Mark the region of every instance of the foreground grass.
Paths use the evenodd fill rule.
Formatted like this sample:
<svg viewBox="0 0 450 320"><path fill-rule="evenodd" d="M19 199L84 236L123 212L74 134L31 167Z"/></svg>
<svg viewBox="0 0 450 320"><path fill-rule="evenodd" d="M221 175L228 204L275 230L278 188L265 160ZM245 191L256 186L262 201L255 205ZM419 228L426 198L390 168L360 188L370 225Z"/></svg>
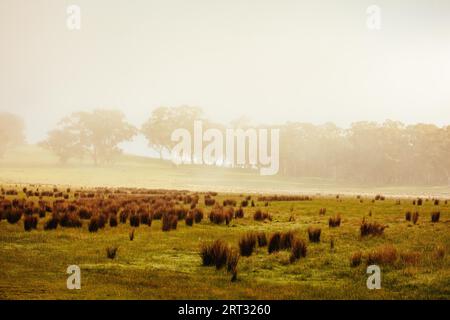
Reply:
<svg viewBox="0 0 450 320"><path fill-rule="evenodd" d="M136 229L134 241L129 240L130 226L121 224L116 228L108 227L94 234L88 232L86 220L82 229L59 228L53 231L43 231L43 220L39 221L38 231L24 232L22 222L11 226L4 220L0 222L0 298L5 299L450 299L450 205L435 206L428 200L419 208L420 218L418 224L414 225L404 219L404 211L414 209L410 200L403 199L399 206L394 199L372 202L368 197L361 203L355 198L316 197L313 201L291 202L271 202L267 208L263 203L256 203L263 211L267 210L273 217L273 221L255 222L252 218L255 208L245 208L245 219L233 220L229 226L211 224L207 218L190 228L180 221L177 230L162 233L160 221L155 220L151 227L141 226ZM292 230L301 238L307 239L306 229L311 225L322 228L321 242L316 244L308 243L308 255L293 264L289 264L289 252L285 251L269 255L266 248L260 248L250 257L241 257L238 266L238 281L232 283L226 271L201 266L199 247L202 242L221 239L236 247L241 235L249 231L271 232ZM399 252L414 252L420 255L419 263L407 264L398 261L393 264L382 266L382 290L367 290L366 263L352 269L349 264L350 255L360 249L364 254L383 244L393 244ZM363 217L389 225L382 237L359 238L359 226ZM66 289L67 267L74 264L81 268L81 290ZM339 212L343 218L341 227L329 229L328 218ZM115 260L107 259L105 249L111 246L119 246ZM440 223L430 223L430 212L437 209L441 211ZM438 245L443 246L447 253L442 260L433 255ZM240 195L219 195L216 199L232 198L243 200ZM318 215L321 207L328 208L324 216ZM334 249L330 248L330 239L334 239Z"/></svg>

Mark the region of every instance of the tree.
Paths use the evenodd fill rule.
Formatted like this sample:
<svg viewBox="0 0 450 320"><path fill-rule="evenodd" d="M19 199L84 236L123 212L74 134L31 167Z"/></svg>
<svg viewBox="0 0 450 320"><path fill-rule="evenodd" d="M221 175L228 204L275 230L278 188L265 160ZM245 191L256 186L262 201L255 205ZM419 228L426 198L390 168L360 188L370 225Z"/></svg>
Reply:
<svg viewBox="0 0 450 320"><path fill-rule="evenodd" d="M169 151L173 145L171 138L171 134L175 129L182 128L192 131L194 122L196 120L202 120L203 112L199 107L181 106L179 107L161 107L154 109L150 117L142 126L141 131L148 141L149 146L158 152L161 159L163 151Z"/></svg>
<svg viewBox="0 0 450 320"><path fill-rule="evenodd" d="M19 117L13 114L9 113L0 113L0 157L2 157L7 150L9 148L17 144L24 143L24 128L25 128L23 120Z"/></svg>
<svg viewBox="0 0 450 320"><path fill-rule="evenodd" d="M77 112L63 119L60 123L60 129L50 132L49 137L44 143L50 149L59 155L61 160L65 161L76 154L82 155L87 154L91 156L95 164L112 163L117 155L121 153L119 144L125 141L131 140L136 133L136 129L133 126L126 122L124 114L119 111L113 110L95 110L92 112Z"/></svg>
<svg viewBox="0 0 450 320"><path fill-rule="evenodd" d="M82 144L81 144L79 136L73 132L68 128L62 128L53 130L48 133L48 138L39 145L53 152L59 157L59 161L64 164L71 158L77 158L82 159L86 152Z"/></svg>

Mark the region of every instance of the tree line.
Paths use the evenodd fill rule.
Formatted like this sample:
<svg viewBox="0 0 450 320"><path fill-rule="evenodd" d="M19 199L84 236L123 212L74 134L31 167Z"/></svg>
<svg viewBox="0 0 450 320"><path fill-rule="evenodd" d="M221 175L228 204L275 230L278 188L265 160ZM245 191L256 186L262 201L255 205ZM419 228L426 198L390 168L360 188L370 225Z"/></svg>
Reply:
<svg viewBox="0 0 450 320"><path fill-rule="evenodd" d="M320 125L298 122L290 122L277 126L258 126L262 128L280 128L280 169L279 174L291 177L316 177L339 181L349 181L364 184L406 185L415 184L441 185L450 183L450 125L440 127L430 124L422 124L406 125L400 122L387 120L383 123L361 122L354 123L348 128L341 128L332 123ZM62 119L56 128L48 132L48 136L40 145L56 154L62 163L66 163L69 159L82 159L88 156L97 165L113 163L121 152L120 143L131 140L137 134L145 135L150 147L158 153L161 158L170 151L174 144L170 138L172 131L178 128L192 129L194 120L202 120L205 128L225 129L227 127L247 129L253 127L243 118L234 121L228 126L207 120L200 108L186 106L156 108L139 129L127 122L123 113L115 110L95 110L91 112L76 112ZM20 118L3 112L0 116L0 156L11 146L23 141L24 123Z"/></svg>

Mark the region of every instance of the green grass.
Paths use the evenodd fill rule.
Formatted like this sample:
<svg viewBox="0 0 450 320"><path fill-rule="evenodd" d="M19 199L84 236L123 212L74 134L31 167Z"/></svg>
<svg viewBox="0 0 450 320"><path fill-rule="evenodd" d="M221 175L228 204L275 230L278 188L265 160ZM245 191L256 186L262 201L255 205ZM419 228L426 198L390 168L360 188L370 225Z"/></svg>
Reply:
<svg viewBox="0 0 450 320"><path fill-rule="evenodd" d="M22 221L12 226L3 219L0 223L0 298L5 299L450 299L450 205L435 206L429 200L419 207L420 219L416 226L404 220L405 211L413 209L411 200L402 200L400 205L395 205L395 199L372 202L367 197L362 204L354 197L323 197L311 201L291 202L271 202L267 208L261 203L256 203L272 215L273 221L255 222L252 218L255 208L245 208L245 219L232 220L230 226L211 224L207 217L200 223L188 228L182 220L175 231L161 232L161 221L154 220L151 227L141 225L136 231L134 241L129 240L130 226L121 224L116 228L107 227L95 234L88 233L86 220L81 229L60 229L49 231L43 231L43 219L39 223L38 230L24 233ZM224 270L201 266L199 247L202 242L221 239L236 247L241 235L249 231L263 231L268 232L294 230L299 237L307 239L306 229L311 225L322 228L321 242L316 244L308 243L308 255L293 264L289 264L289 251L269 255L266 248L259 248L249 257L241 257L238 266L238 281L230 282L231 276ZM382 290L368 290L366 286L366 264L351 269L348 261L352 253L360 249L365 253L382 244L393 244L399 252L412 251L420 253L421 258L417 265L405 265L400 262L382 267ZM360 239L359 224L364 217L389 225L383 236ZM67 290L66 285L66 268L73 263L81 268L81 290ZM328 218L339 212L342 218L341 227L329 229ZM433 252L437 245L442 245L447 253L442 261L433 257ZM440 223L430 223L430 212L437 207L441 212ZM107 259L105 249L111 246L119 246L115 260ZM244 199L237 194L220 194L217 198L220 202L225 198ZM321 207L327 208L326 215L320 216L318 212ZM330 249L330 238L335 242L334 250ZM296 220L288 222L292 215Z"/></svg>

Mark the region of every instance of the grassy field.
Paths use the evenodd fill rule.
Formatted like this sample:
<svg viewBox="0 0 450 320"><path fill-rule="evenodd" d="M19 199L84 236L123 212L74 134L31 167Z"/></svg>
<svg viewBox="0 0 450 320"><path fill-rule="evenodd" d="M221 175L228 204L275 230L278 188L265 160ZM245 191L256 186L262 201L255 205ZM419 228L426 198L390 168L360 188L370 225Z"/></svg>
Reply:
<svg viewBox="0 0 450 320"><path fill-rule="evenodd" d="M161 231L161 220L154 220L151 226L142 225L136 229L134 241L129 240L130 224L121 224L114 228L107 226L94 234L87 230L88 221L84 221L81 228L59 228L44 232L43 226L48 217L40 220L36 231L25 232L22 220L13 225L4 220L0 221L0 299L450 299L450 205L442 200L436 206L431 200L424 201L422 206L414 206L411 199L388 198L372 202L373 197L364 197L362 202L354 196L342 197L316 196L310 201L270 201L266 208L264 202L255 200L255 207L244 207L245 216L241 219L233 219L228 226L212 224L208 218L210 207L205 208L201 194L199 206L205 210L205 219L191 227L180 221L176 230L165 232ZM239 257L237 281L231 282L227 271L203 266L199 253L202 243L220 239L237 248L240 237L249 231L264 231L269 236L275 232L292 230L298 238L304 239L308 246L306 257L290 263L288 249L269 254L266 246L259 248L249 257ZM393 245L397 253L395 260L381 265L382 277L382 290L369 290L366 286L367 255L383 245ZM360 237L360 225L363 217L369 221L375 221L388 225L382 236ZM67 290L66 285L66 267L76 264L81 268L81 290ZM322 233L320 243L309 243L307 231L308 226L321 227ZM254 221L253 214L258 208L272 215L272 221ZM406 210L418 211L420 215L417 225L404 220ZM244 200L244 194L219 194L214 198L220 203L225 199ZM357 251L363 252L362 264L350 267L350 256ZM328 219L338 213L342 216L341 227L329 228ZM107 259L106 247L118 246L116 259ZM430 222L430 213L437 210L441 211L440 222ZM17 196L6 196L6 200L25 196L21 193ZM320 208L326 208L325 215L319 215ZM38 197L31 197L27 200L38 201ZM330 244L332 238L334 243L334 249Z"/></svg>
<svg viewBox="0 0 450 320"><path fill-rule="evenodd" d="M73 160L65 165L58 164L58 159L52 154L34 145L27 145L10 150L0 161L0 183L19 183L24 184L33 183L37 184L98 187L100 186L115 187L157 188L202 191L214 190L221 192L247 193L251 192L276 193L337 194L372 194L381 193L386 195L407 196L434 196L450 198L450 186L365 186L312 177L298 178L282 176L260 176L257 170L234 169L214 167L185 165L177 167L172 162L149 158L123 155L114 165L93 166L92 162L86 161L81 162Z"/></svg>

